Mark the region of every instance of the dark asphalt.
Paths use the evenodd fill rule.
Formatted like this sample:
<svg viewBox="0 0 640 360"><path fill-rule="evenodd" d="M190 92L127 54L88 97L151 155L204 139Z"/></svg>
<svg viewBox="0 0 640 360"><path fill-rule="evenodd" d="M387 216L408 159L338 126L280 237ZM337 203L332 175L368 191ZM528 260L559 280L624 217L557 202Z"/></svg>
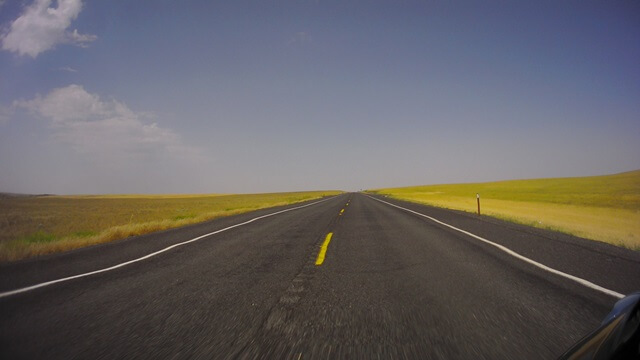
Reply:
<svg viewBox="0 0 640 360"><path fill-rule="evenodd" d="M555 358L600 323L617 299L526 264L487 244L433 222L382 203L361 194L344 194L319 204L273 216L223 232L126 267L0 299L0 359L227 358L293 358L528 359ZM503 245L531 259L621 293L640 290L640 253L569 236L462 213L386 199ZM0 267L0 292L110 266L279 209L268 209L178 229ZM323 266L314 265L320 247L328 232L334 232Z"/></svg>

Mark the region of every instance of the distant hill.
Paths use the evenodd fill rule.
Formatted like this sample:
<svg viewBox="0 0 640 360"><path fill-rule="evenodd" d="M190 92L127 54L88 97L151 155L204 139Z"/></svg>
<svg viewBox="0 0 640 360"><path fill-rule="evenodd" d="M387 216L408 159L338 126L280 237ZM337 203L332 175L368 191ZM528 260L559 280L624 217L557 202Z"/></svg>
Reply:
<svg viewBox="0 0 640 360"><path fill-rule="evenodd" d="M50 196L54 196L51 194L28 194L14 193L0 192L0 199L3 198L8 198L27 197L35 197Z"/></svg>
<svg viewBox="0 0 640 360"><path fill-rule="evenodd" d="M539 202L602 207L622 208L640 210L640 169L611 175L580 177L552 178L513 180L477 183L447 184L414 186L382 189L373 190L378 193L411 194L429 194L432 198L439 194L449 197L470 197L475 198L475 193L480 193L482 198L511 201Z"/></svg>

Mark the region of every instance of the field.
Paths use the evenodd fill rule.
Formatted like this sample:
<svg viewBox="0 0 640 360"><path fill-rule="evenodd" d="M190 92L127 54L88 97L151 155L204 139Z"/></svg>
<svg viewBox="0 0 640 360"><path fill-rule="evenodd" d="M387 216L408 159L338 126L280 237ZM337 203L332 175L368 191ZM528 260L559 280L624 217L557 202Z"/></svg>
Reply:
<svg viewBox="0 0 640 360"><path fill-rule="evenodd" d="M613 175L573 178L559 178L444 185L434 185L372 190L373 192L399 199L470 212L477 212L476 193L481 195L481 214L539 227L551 229L640 251L640 170Z"/></svg>
<svg viewBox="0 0 640 360"><path fill-rule="evenodd" d="M216 218L274 206L285 205L340 193L337 191L282 193L237 195L108 195L86 196L14 196L0 195L0 261L11 261L33 256L62 251L186 225Z"/></svg>

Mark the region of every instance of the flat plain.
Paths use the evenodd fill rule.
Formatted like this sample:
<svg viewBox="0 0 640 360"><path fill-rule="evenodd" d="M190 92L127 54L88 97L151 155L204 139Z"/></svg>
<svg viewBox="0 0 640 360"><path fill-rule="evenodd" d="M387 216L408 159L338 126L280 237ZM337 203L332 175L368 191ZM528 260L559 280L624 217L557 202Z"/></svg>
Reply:
<svg viewBox="0 0 640 360"><path fill-rule="evenodd" d="M393 198L462 211L477 212L476 194L480 194L481 210L482 214L540 228L555 230L640 251L640 170L612 175L568 178L556 178L458 184L418 186L396 188L378 189L371 192Z"/></svg>
<svg viewBox="0 0 640 360"><path fill-rule="evenodd" d="M4 195L0 196L0 261L13 261L33 256L63 251L192 224L221 217L233 215L269 207L286 205L341 193L337 191L317 191L315 192L300 192L232 195L207 194L203 195L96 195L74 196L22 196Z"/></svg>
<svg viewBox="0 0 640 360"><path fill-rule="evenodd" d="M549 231L430 206L356 193L276 208L264 209L43 257L0 265L0 293L22 289L19 293L0 298L0 359L117 359L121 358L292 359L554 359L599 325L619 298L574 280L579 278L620 294L628 294L640 288L640 252ZM549 272L468 234L479 236L558 272ZM330 232L324 261L318 266L317 259ZM442 223L467 231L463 233Z"/></svg>

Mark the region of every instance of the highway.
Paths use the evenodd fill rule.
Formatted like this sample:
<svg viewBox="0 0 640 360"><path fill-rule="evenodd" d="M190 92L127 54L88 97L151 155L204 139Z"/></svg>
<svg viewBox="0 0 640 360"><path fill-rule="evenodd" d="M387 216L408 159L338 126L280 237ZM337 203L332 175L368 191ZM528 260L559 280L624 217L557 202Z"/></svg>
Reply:
<svg viewBox="0 0 640 360"><path fill-rule="evenodd" d="M617 295L640 290L640 253L545 230L513 224L494 219L357 193L348 193L327 199L258 211L69 252L0 266L0 359L110 359L117 358L290 359L388 358L398 359L553 359L597 326L618 299ZM516 257L506 249L531 261Z"/></svg>

